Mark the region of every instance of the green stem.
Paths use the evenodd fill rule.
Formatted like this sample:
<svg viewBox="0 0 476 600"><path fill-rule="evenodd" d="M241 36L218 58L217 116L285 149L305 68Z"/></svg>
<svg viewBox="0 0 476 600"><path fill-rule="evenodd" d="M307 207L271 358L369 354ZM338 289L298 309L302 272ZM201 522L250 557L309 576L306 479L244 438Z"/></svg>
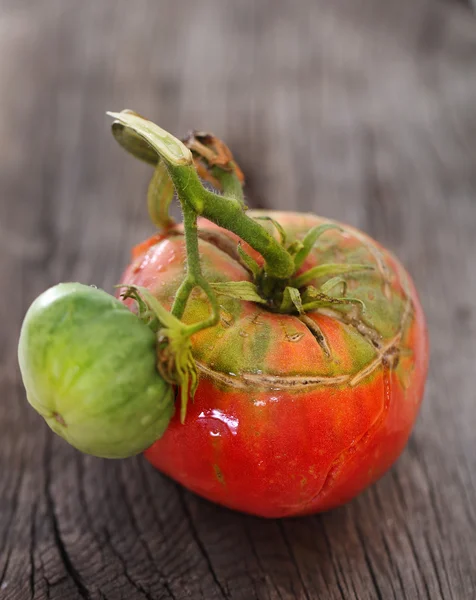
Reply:
<svg viewBox="0 0 476 600"><path fill-rule="evenodd" d="M214 167L212 170L212 174L221 184L224 195L239 201L242 206L245 207L243 189L242 183L238 177L234 172L228 172L219 167Z"/></svg>
<svg viewBox="0 0 476 600"><path fill-rule="evenodd" d="M254 220L247 216L240 201L235 199L219 195L204 188L193 166L184 166L168 165L169 172L180 199L184 202L188 202L193 208L195 212L224 228L236 234L262 255L265 260L265 270L269 275L278 279L286 279L294 273L294 261L290 254L260 225Z"/></svg>
<svg viewBox="0 0 476 600"><path fill-rule="evenodd" d="M220 226L236 234L262 255L265 261L265 271L271 277L278 279L286 279L292 276L294 269L294 262L289 252L284 248L260 225L245 214L241 199L220 196L204 188L193 165L192 153L178 139L149 121L130 111L124 111L120 113L108 113L121 123L132 130L154 148L165 162L182 205L189 204L196 213L202 215Z"/></svg>
<svg viewBox="0 0 476 600"><path fill-rule="evenodd" d="M182 208L184 220L184 228L187 257L187 273L186 277L180 286L176 294L171 312L176 318L181 319L185 310L188 298L195 287L200 287L206 294L211 304L212 312L209 318L201 322L190 325L186 328L187 333L191 335L201 330L215 325L219 319L219 306L215 295L211 287L202 274L201 269L198 240L197 217L192 207L185 202L182 202Z"/></svg>
<svg viewBox="0 0 476 600"><path fill-rule="evenodd" d="M155 168L148 190L147 199L149 215L152 222L161 230L166 230L174 226L175 220L169 216L169 208L174 195L174 188L166 167L163 161L159 159Z"/></svg>
<svg viewBox="0 0 476 600"><path fill-rule="evenodd" d="M173 315L179 319L181 319L185 310L187 301L189 296L195 285L187 275L179 287L176 293L171 311Z"/></svg>

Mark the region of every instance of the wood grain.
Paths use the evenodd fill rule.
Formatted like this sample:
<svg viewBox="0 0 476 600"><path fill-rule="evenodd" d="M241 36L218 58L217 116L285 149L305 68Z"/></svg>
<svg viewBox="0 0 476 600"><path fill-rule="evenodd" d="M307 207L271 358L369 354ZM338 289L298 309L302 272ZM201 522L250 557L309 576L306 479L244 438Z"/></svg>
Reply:
<svg viewBox="0 0 476 600"><path fill-rule="evenodd" d="M476 362L476 19L464 3L437 0L223 1L81 0L0 0L0 279L4 285L0 304L0 599L4 600L143 599L341 600L354 599L470 599L476 597L476 392L472 378ZM198 499L152 469L140 458L117 462L84 457L53 436L27 404L17 368L16 347L22 317L35 295L60 280L78 280L111 290L128 258L129 247L150 233L144 199L150 170L126 156L113 142L104 112L132 107L179 135L193 127L211 130L228 142L249 178L248 195L251 205L314 211L359 226L395 251L414 275L428 317L432 348L431 372L422 412L410 443L397 465L376 485L344 508L311 518L269 522L231 512Z"/></svg>

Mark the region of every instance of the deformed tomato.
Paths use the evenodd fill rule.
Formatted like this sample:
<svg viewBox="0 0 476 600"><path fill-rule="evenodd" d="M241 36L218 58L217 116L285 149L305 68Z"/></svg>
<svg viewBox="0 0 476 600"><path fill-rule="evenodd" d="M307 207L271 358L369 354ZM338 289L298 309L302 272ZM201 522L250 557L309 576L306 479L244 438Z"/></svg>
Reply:
<svg viewBox="0 0 476 600"><path fill-rule="evenodd" d="M301 515L329 509L349 500L385 473L403 450L421 403L428 362L427 336L423 312L411 279L399 262L375 241L354 228L342 225L323 234L300 269L302 273L319 264L365 264L373 269L357 271L346 277L348 295L364 303L344 312L331 304L302 315L279 314L252 302L220 296L220 323L195 335L192 341L200 379L194 402L189 405L185 426L176 413L164 435L145 452L147 459L156 467L196 493L231 508L266 517ZM123 283L147 287L164 305L170 306L184 274L186 256L183 233L176 227L160 238L155 237L140 246L123 277ZM203 272L209 282L250 280L250 275L238 259L236 248L237 236L203 219L199 221L200 252ZM282 225L290 243L302 239L311 227L327 221L310 214L266 213ZM204 319L209 309L207 299L199 289L191 295L183 320L191 323ZM243 242L243 248L260 263L262 258ZM322 282L317 269L315 279L307 283L318 287ZM255 217L264 215L252 210L249 214Z"/></svg>
<svg viewBox="0 0 476 600"><path fill-rule="evenodd" d="M78 283L61 283L47 290L32 303L23 322L18 349L19 363L29 403L40 413L51 428L73 446L86 453L109 458L121 458L140 453L162 434L169 422L174 411L172 386L165 381L157 371L155 356L156 338L151 329L114 297L99 289Z"/></svg>
<svg viewBox="0 0 476 600"><path fill-rule="evenodd" d="M428 363L427 337L424 316L412 281L397 259L368 236L353 228L307 214L247 211L243 195L243 177L228 148L210 133L193 132L184 143L135 112L112 113L114 138L133 155L155 166L148 193L149 216L162 232L136 247L116 299L97 289L79 284L57 284L34 301L25 318L19 344L20 367L30 403L59 435L82 451L104 457L126 457L143 451L152 464L201 496L235 509L269 518L323 511L348 501L383 474L399 456L411 432L422 398ZM177 226L168 213L175 189L181 205L184 225ZM221 190L219 194L203 186L200 177Z"/></svg>

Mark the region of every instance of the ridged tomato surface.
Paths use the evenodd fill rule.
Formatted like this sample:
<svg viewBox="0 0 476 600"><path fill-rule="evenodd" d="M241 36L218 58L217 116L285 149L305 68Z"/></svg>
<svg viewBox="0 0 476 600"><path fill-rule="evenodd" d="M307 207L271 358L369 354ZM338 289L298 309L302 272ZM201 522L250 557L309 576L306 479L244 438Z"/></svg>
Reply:
<svg viewBox="0 0 476 600"><path fill-rule="evenodd" d="M194 402L189 404L185 425L181 425L177 413L162 438L144 453L153 465L199 495L229 507L268 518L319 512L346 502L381 476L392 464L404 448L421 404L428 363L427 338L424 316L412 282L401 264L376 242L358 230L342 225L342 230L328 230L321 237L300 271L323 263L368 264L374 269L347 274L347 296L362 300L366 308L333 306L307 313L307 318L272 313L258 304L220 296L221 323L194 336L193 349L201 377ZM165 306L170 307L176 290L185 275L186 256L183 236L179 227L163 236L157 235L137 247L122 282L148 287ZM250 280L250 275L238 260L236 236L203 219L199 223L203 271L209 281ZM285 228L289 242L302 239L311 226L328 221L312 215L267 212ZM190 323L204 318L209 312L208 300L200 290L193 292L183 319ZM244 243L243 247L259 262L263 259ZM326 277L312 281L317 288Z"/></svg>

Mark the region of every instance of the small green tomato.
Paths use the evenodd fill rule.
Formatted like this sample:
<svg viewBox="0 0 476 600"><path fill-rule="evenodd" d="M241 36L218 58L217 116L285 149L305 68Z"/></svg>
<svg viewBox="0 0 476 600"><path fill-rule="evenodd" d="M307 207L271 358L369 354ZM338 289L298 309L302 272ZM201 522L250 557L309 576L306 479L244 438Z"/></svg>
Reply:
<svg viewBox="0 0 476 600"><path fill-rule="evenodd" d="M119 301L102 290L77 283L64 283L52 287L37 298L28 310L22 327L19 344L19 363L29 402L44 418L50 427L73 446L86 453L101 457L122 458L140 453L162 436L174 412L174 396L172 386L163 379L156 368L156 337L153 331Z"/></svg>

